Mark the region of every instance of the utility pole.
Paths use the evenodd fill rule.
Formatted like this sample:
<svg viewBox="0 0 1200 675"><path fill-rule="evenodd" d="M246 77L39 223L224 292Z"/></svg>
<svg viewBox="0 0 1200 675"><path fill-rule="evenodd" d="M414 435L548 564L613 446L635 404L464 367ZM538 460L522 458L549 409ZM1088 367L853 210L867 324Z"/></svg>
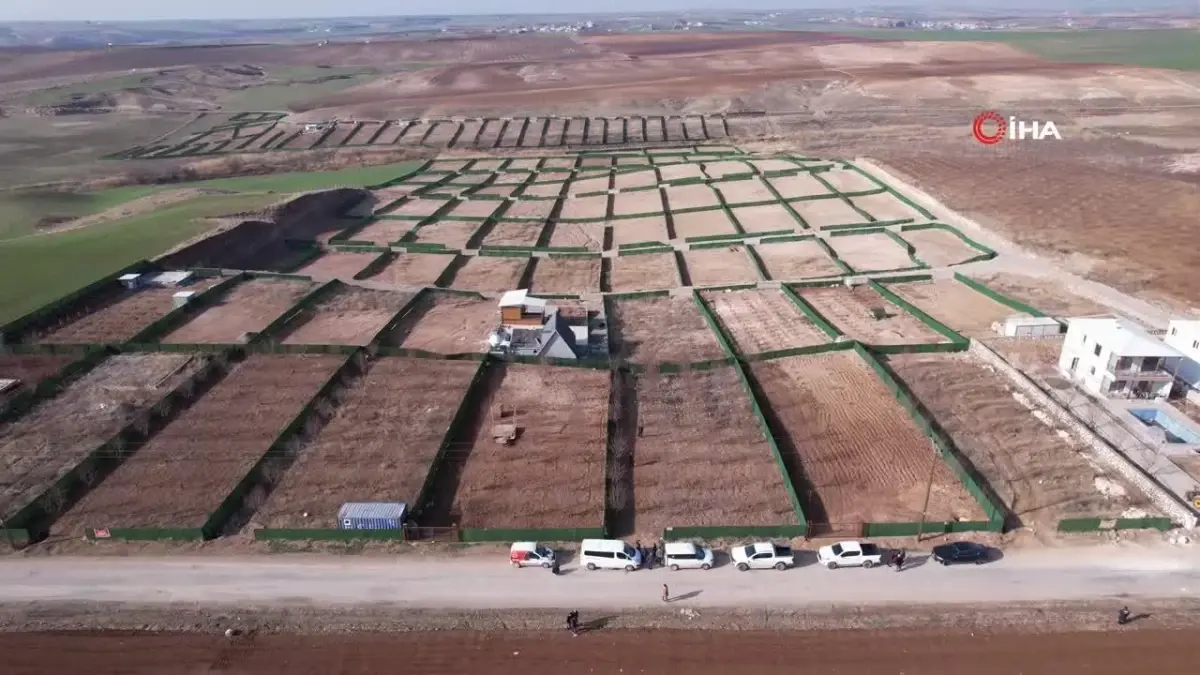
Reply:
<svg viewBox="0 0 1200 675"><path fill-rule="evenodd" d="M916 537L917 542L920 542L924 533L923 529L931 496L932 486L937 466L940 456L936 442L935 443L931 437L930 441L932 452L926 492L917 534Z"/></svg>

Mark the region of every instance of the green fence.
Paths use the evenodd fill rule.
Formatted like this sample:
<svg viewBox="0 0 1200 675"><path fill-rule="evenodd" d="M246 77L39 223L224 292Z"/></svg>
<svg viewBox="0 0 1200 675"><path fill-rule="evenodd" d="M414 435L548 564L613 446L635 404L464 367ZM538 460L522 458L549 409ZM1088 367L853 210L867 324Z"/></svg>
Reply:
<svg viewBox="0 0 1200 675"><path fill-rule="evenodd" d="M141 260L46 304L0 327L0 345L16 342L26 333L53 325L65 311L75 304L85 300L109 286L114 286L122 275L133 273L144 273L160 270L157 266L147 260Z"/></svg>
<svg viewBox="0 0 1200 675"><path fill-rule="evenodd" d="M304 406L282 430L245 476L241 478L232 490L209 516L201 527L207 538L214 538L219 535L224 526L243 505L246 495L257 485L263 482L263 471L273 457L286 454L285 445L300 433L303 427L315 413L317 408L341 381L349 369L354 367L357 362L357 353L348 355Z"/></svg>
<svg viewBox="0 0 1200 675"><path fill-rule="evenodd" d="M324 283L311 290L294 303L291 307L256 334L249 340L249 344L257 344L270 339L288 324L299 316L302 312L327 298L331 294L345 287L344 283L336 279Z"/></svg>
<svg viewBox="0 0 1200 675"><path fill-rule="evenodd" d="M1057 528L1058 532L1092 532L1137 529L1155 529L1161 531L1165 531L1171 528L1171 519L1166 517L1120 518L1106 518L1093 517L1089 518L1076 518L1064 519L1059 522Z"/></svg>
<svg viewBox="0 0 1200 675"><path fill-rule="evenodd" d="M203 311L229 292L235 286L248 278L246 274L226 278L214 285L200 292L183 305L173 309L157 320L152 322L127 341L133 343L142 343L155 342Z"/></svg>
<svg viewBox="0 0 1200 675"><path fill-rule="evenodd" d="M998 254L992 249L968 237L956 228L942 223L923 223L921 224L905 225L900 228L902 232L930 229L938 229L951 233L970 247L980 251L979 255L963 260L954 264L959 265L993 259Z"/></svg>
<svg viewBox="0 0 1200 675"><path fill-rule="evenodd" d="M433 488L440 472L446 470L447 455L454 440L485 394L483 385L489 374L487 360L481 360L478 367L469 384L434 456L430 463L428 472L415 500L411 520L420 523L420 519L431 500Z"/></svg>
<svg viewBox="0 0 1200 675"><path fill-rule="evenodd" d="M793 357L839 351L851 350L856 343L851 340L842 340L836 342L777 350L750 355L739 356L739 360L750 363L774 360Z"/></svg>
<svg viewBox="0 0 1200 675"><path fill-rule="evenodd" d="M965 285L995 301L1011 308L1019 312L1027 313L1035 317L1044 317L1046 315L1033 307L1011 298L993 290L984 284L964 275L956 272L954 278Z"/></svg>
<svg viewBox="0 0 1200 675"><path fill-rule="evenodd" d="M670 526L664 529L662 537L666 541L673 541L683 539L698 539L709 540L744 537L781 538L789 539L807 537L808 529L806 524L795 525L693 526Z"/></svg>
<svg viewBox="0 0 1200 675"><path fill-rule="evenodd" d="M968 343L967 339L944 324L938 321L895 293L871 279L867 284L887 300L951 342L964 345Z"/></svg>
<svg viewBox="0 0 1200 675"><path fill-rule="evenodd" d="M864 523L862 536L867 538L878 537L909 537L919 535L990 531L997 531L992 521L926 521L924 522L894 522Z"/></svg>
<svg viewBox="0 0 1200 675"><path fill-rule="evenodd" d="M835 340L844 334L816 310L812 305L805 301L788 285L781 285L781 291L797 308L805 317L830 338ZM841 285L839 281L829 285Z"/></svg>

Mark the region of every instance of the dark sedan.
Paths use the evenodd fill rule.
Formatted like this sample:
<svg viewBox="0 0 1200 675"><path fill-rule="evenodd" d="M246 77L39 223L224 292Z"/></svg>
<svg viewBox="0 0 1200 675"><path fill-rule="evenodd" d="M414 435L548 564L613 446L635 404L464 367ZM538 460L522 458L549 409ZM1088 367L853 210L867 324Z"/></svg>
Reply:
<svg viewBox="0 0 1200 675"><path fill-rule="evenodd" d="M949 544L938 546L933 549L933 559L943 565L966 563L983 564L989 560L989 548L970 542L954 542Z"/></svg>

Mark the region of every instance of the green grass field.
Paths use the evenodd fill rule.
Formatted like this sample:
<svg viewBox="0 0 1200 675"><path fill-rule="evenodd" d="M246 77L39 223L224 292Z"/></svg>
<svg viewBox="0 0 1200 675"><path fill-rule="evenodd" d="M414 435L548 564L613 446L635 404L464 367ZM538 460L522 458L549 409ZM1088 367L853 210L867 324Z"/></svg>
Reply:
<svg viewBox="0 0 1200 675"><path fill-rule="evenodd" d="M53 300L141 259L154 257L210 227L201 218L260 208L278 199L278 195L248 194L204 196L165 208L153 213L57 234L26 237L0 242L0 324L8 322Z"/></svg>
<svg viewBox="0 0 1200 675"><path fill-rule="evenodd" d="M336 74L338 79L329 79L317 82L307 81L300 81L289 84L271 84L244 89L233 94L222 102L222 109L230 112L253 111L280 111L289 110L290 105L309 100L321 98L353 86L364 83L374 78L376 74L359 72L355 74L343 74L332 72L314 77L329 77Z"/></svg>
<svg viewBox="0 0 1200 675"><path fill-rule="evenodd" d="M26 102L31 105L50 105L66 101L75 95L96 94L108 92L114 92L141 87L154 76L143 74L134 74L79 83L59 88L36 91L25 98Z"/></svg>
<svg viewBox="0 0 1200 675"><path fill-rule="evenodd" d="M297 192L337 187L362 187L387 181L410 173L420 166L422 162L403 162L392 164L351 168L331 171L282 173L267 175L220 179L173 185L170 187L189 187L234 190L241 192Z"/></svg>
<svg viewBox="0 0 1200 675"><path fill-rule="evenodd" d="M1071 31L933 31L902 29L836 28L813 26L815 30L884 39L916 41L988 41L1005 43L1045 58L1065 62L1118 64L1182 70L1200 70L1200 31L1186 30L1093 30Z"/></svg>

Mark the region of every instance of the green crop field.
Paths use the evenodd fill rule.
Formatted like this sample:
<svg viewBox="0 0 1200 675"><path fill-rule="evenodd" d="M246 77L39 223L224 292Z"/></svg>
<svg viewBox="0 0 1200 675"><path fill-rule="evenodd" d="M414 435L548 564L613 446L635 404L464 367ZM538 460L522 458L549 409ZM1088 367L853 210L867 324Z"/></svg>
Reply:
<svg viewBox="0 0 1200 675"><path fill-rule="evenodd" d="M0 242L0 323L4 323L143 258L152 258L209 228L202 218L260 208L278 199L278 195L250 194L206 196L171 206L152 213L56 234L30 236Z"/></svg>
<svg viewBox="0 0 1200 675"><path fill-rule="evenodd" d="M84 217L118 206L123 203L149 195L161 189L156 186L131 186L87 193L77 193L48 190L17 190L0 193L0 241L33 234L41 221L45 219L64 219Z"/></svg>
<svg viewBox="0 0 1200 675"><path fill-rule="evenodd" d="M314 69L312 80L257 86L241 90L233 94L222 103L223 110L233 112L245 111L249 112L287 110L293 104L330 95L349 87L364 83L375 77L374 73L359 71L344 73Z"/></svg>
<svg viewBox="0 0 1200 675"><path fill-rule="evenodd" d="M188 187L230 190L241 192L298 192L337 187L362 187L387 181L411 173L420 166L422 162L403 162L392 164L351 168L331 171L282 173L269 175L219 179L173 185L169 187Z"/></svg>
<svg viewBox="0 0 1200 675"><path fill-rule="evenodd" d="M816 30L883 39L918 41L985 41L1006 43L1045 58L1065 62L1118 64L1182 70L1200 70L1200 32L1189 30L1092 30L1070 31L934 31L903 29L837 28L812 26Z"/></svg>
<svg viewBox="0 0 1200 675"><path fill-rule="evenodd" d="M133 74L78 83L62 87L35 91L28 95L25 100L29 105L50 105L66 101L77 95L97 94L137 88L144 85L152 76L141 74Z"/></svg>

